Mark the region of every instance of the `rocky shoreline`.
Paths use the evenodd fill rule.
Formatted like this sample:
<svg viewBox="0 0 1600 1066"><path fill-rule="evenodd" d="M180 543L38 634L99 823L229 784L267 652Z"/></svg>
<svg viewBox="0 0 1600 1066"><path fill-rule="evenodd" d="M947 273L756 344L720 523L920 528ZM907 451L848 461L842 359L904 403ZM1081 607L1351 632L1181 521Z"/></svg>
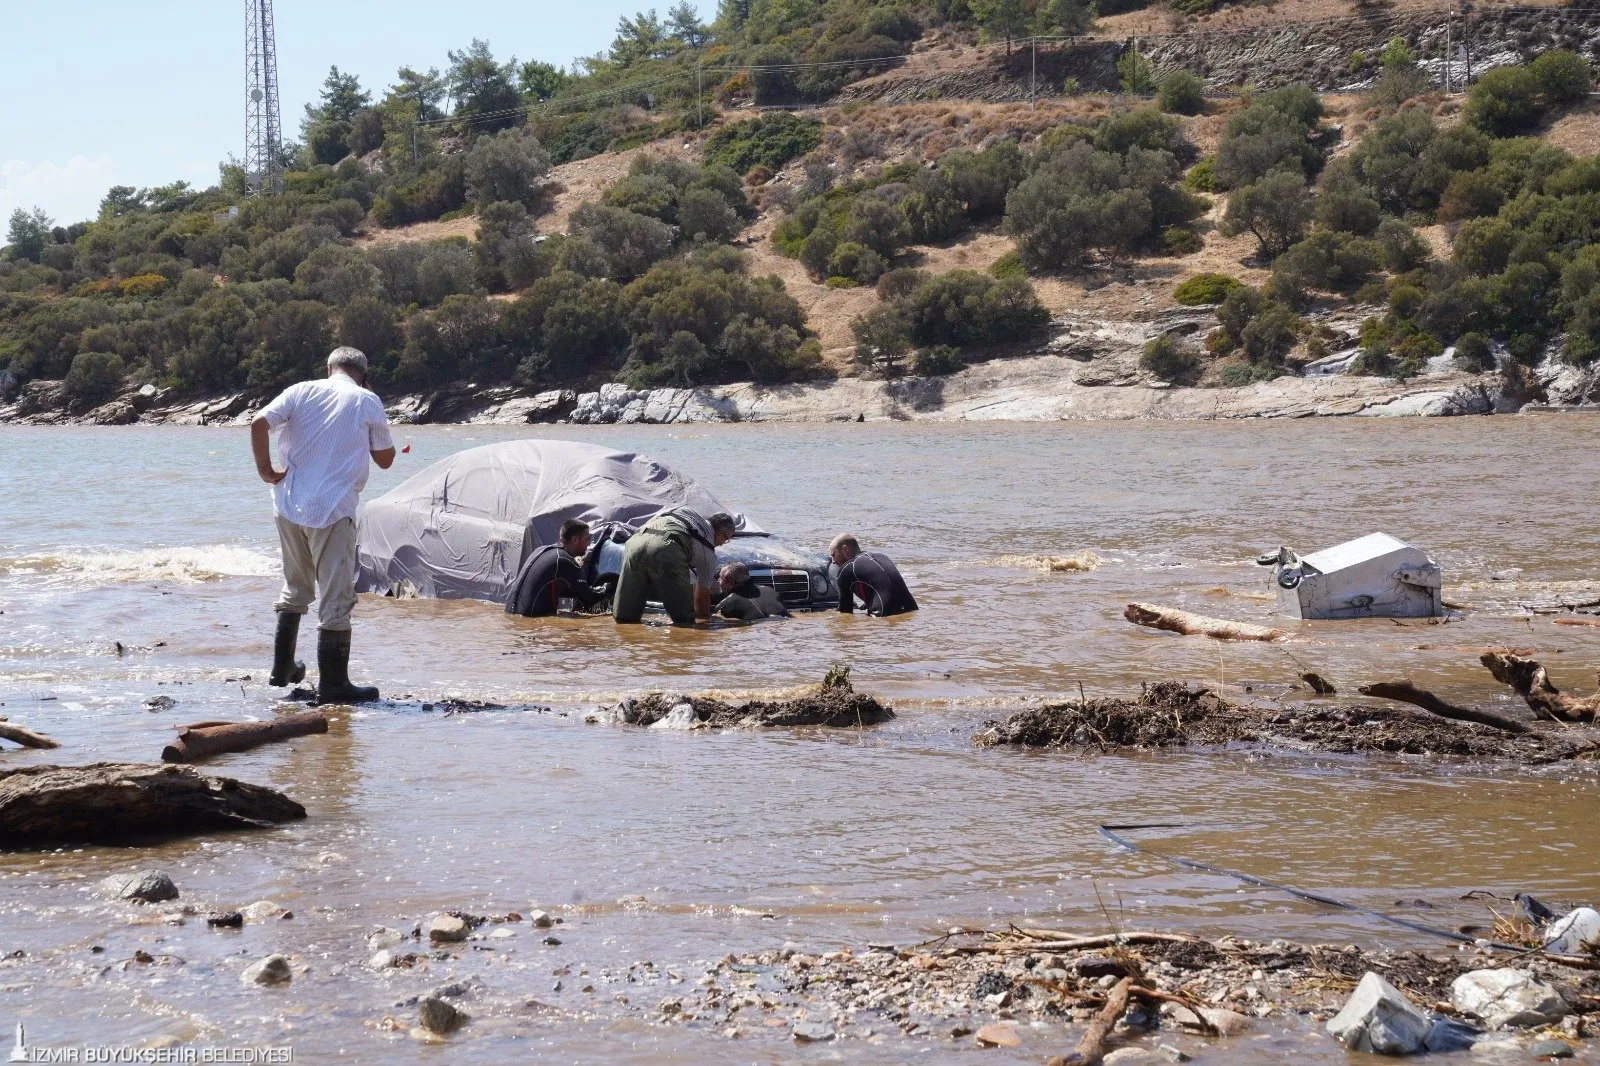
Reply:
<svg viewBox="0 0 1600 1066"><path fill-rule="evenodd" d="M1172 307L1129 321L1070 314L1055 319L1047 341L1026 354L976 363L950 375L891 379L845 377L778 385L749 382L689 388L635 389L617 382L584 389L535 390L467 382L389 400L390 419L402 424L662 424L764 422L1180 420L1329 417L1429 417L1585 410L1600 411L1600 368L1578 368L1561 361L1557 344L1536 368L1515 366L1500 352L1501 369L1480 375L1455 369L1451 348L1429 362L1421 375L1407 380L1351 375L1360 323L1367 308L1349 308L1310 315L1329 336L1341 339L1335 350L1307 364L1301 372L1240 387L1178 386L1155 380L1138 365L1144 344L1158 335L1201 335L1214 321L1214 307ZM128 424L243 425L271 398L271 391L181 397L147 384L88 412L69 410L60 382L35 381L0 391L1 424Z"/></svg>
<svg viewBox="0 0 1600 1066"><path fill-rule="evenodd" d="M1238 388L1183 387L1141 380L1136 368L1098 360L1087 364L1068 355L1047 353L981 363L949 376L890 380L851 378L785 385L742 383L710 387L637 390L612 382L592 391L554 390L532 393L509 386L458 385L432 393L400 397L388 406L393 421L410 424L656 424L778 422L1165 420L1268 419L1319 417L1423 417L1556 412L1600 412L1600 382L1594 373L1550 362L1537 369L1533 386L1500 373L1473 375L1441 367L1410 381L1343 375L1283 377ZM151 387L86 412L72 413L50 402L49 382L34 382L16 401L0 406L0 425L246 425L270 397L243 393L176 400Z"/></svg>

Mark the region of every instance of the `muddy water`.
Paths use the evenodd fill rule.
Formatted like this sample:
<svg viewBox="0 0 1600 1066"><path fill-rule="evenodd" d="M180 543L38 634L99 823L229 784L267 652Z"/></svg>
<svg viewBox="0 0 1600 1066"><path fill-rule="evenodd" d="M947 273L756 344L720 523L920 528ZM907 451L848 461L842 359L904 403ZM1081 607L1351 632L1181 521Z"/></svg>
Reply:
<svg viewBox="0 0 1600 1066"><path fill-rule="evenodd" d="M551 428L547 434L640 449L679 465L767 527L813 545L846 528L898 559L925 610L887 622L820 614L716 633L512 619L491 605L364 598L358 610L355 671L398 700L336 721L329 735L220 758L210 768L288 791L312 813L292 828L138 849L92 848L0 858L0 1032L21 1019L41 1045L117 1044L170 1036L201 1043L293 1044L300 1061L896 1062L979 1054L878 1023L877 1035L805 1050L760 1024L729 1041L716 1021L651 1026L660 999L692 990L699 960L793 943L816 948L918 940L954 925L1020 920L1089 932L1150 926L1369 944L1435 946L1410 932L1115 851L1094 835L1100 821L1182 823L1142 837L1162 849L1415 916L1447 925L1483 914L1457 897L1474 887L1591 900L1600 896L1599 782L1591 775L1245 754L1087 757L974 749L969 738L982 720L1037 697L1130 692L1143 680L1180 677L1272 697L1313 668L1351 693L1361 681L1405 677L1450 697L1515 710L1470 650L1494 642L1537 648L1559 686L1592 689L1600 631L1557 627L1518 604L1598 598L1595 421L1552 417L1240 425L900 425ZM265 677L276 569L268 500L237 430L0 428L0 713L60 738L61 752L0 754L3 764L155 758L175 722L269 714ZM1270 618L1269 577L1251 559L1286 542L1303 551L1378 528L1428 546L1447 570L1446 598L1470 609L1447 626L1382 622L1308 624L1293 645L1236 647L1137 630L1120 618L1124 603L1143 599L1251 621ZM592 703L647 688L774 693L816 680L833 662L851 663L856 684L895 703L898 721L863 733L665 734L579 724ZM527 926L421 971L366 972L365 934L446 908L496 914L540 906L563 918L553 945ZM215 933L193 918L180 927L97 900L89 888L108 872L164 867L201 910L274 899L296 916ZM483 981L474 1023L444 1051L371 1027L409 995L473 976ZM1343 1061L1343 1051L1293 1021L1223 1049L1191 1048L1216 1062ZM371 482L370 496L453 450L520 435L504 427L406 429L412 452ZM289 952L303 969L284 990L245 989L237 973L269 951ZM1065 1039L1046 1028L993 1060L1038 1061ZM604 974L646 959L687 979L609 983ZM1043 572L1028 560L1088 551L1101 561L1090 573ZM515 709L447 715L422 704L449 695L497 701ZM150 713L142 702L164 693L178 706Z"/></svg>

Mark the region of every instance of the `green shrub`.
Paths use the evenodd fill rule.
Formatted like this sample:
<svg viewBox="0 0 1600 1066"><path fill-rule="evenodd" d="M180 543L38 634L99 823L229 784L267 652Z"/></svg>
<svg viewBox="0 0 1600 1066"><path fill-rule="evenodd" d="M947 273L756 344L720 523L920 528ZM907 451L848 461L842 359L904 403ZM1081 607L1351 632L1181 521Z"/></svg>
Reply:
<svg viewBox="0 0 1600 1066"><path fill-rule="evenodd" d="M492 135L480 136L465 154L463 176L467 198L479 206L500 201L512 201L530 205L536 200L542 179L549 173L551 158L533 134L525 128L513 127Z"/></svg>
<svg viewBox="0 0 1600 1066"><path fill-rule="evenodd" d="M997 280L965 269L927 278L897 303L908 325L908 337L918 345L951 345L961 348L1005 343L1026 338L1049 321L1049 314L1039 302L1031 284L1018 278Z"/></svg>
<svg viewBox="0 0 1600 1066"><path fill-rule="evenodd" d="M1265 292L1272 298L1294 307L1305 307L1314 292L1337 292L1349 295L1365 284L1379 267L1382 251L1376 243L1347 233L1319 230L1289 248L1276 260Z"/></svg>
<svg viewBox="0 0 1600 1066"><path fill-rule="evenodd" d="M105 352L85 351L74 356L62 384L67 394L79 407L94 407L109 400L121 389L126 370L123 360L118 355Z"/></svg>
<svg viewBox="0 0 1600 1066"><path fill-rule="evenodd" d="M1575 103L1583 99L1591 90L1592 72L1587 62L1577 53L1562 48L1543 52L1535 58L1528 68L1541 104L1548 109Z"/></svg>
<svg viewBox="0 0 1600 1066"><path fill-rule="evenodd" d="M838 289L859 287L859 283L849 276L833 275L824 279L824 286L828 288L834 288Z"/></svg>
<svg viewBox="0 0 1600 1066"><path fill-rule="evenodd" d="M1077 269L1084 265L1093 251L1129 254L1154 243L1166 228L1191 221L1202 209L1195 199L1176 186L1177 164L1170 153L1134 146L1121 156L1080 142L1055 152L1045 153L1032 174L1018 185L1007 201L1005 231L1016 240L1022 262L1030 269Z"/></svg>
<svg viewBox="0 0 1600 1066"><path fill-rule="evenodd" d="M712 134L706 143L703 154L705 162L726 165L742 175L759 164L775 171L791 160L815 149L821 142L821 126L819 122L779 111L723 127Z"/></svg>
<svg viewBox="0 0 1600 1066"><path fill-rule="evenodd" d="M1202 158L1189 168L1183 177L1183 185L1194 192L1215 192L1221 189L1215 174L1216 158L1213 154Z"/></svg>
<svg viewBox="0 0 1600 1066"><path fill-rule="evenodd" d="M1321 154L1308 138L1322 115L1321 99L1306 86L1297 84L1255 95L1249 106L1231 115L1223 128L1214 170L1216 180L1221 187L1235 189L1253 183L1271 172L1284 169L1298 170L1302 175L1314 172L1321 162Z"/></svg>
<svg viewBox="0 0 1600 1066"><path fill-rule="evenodd" d="M1021 279L1026 277L1026 271L1017 252L1013 250L1003 254L992 263L987 270L990 276L1000 279Z"/></svg>
<svg viewBox="0 0 1600 1066"><path fill-rule="evenodd" d="M1237 361L1223 364L1218 370L1218 380L1222 387L1236 388L1248 386L1256 380L1255 369L1250 363Z"/></svg>
<svg viewBox="0 0 1600 1066"><path fill-rule="evenodd" d="M1384 267L1395 274L1402 274L1418 268L1429 258L1430 248L1411 227L1399 219L1385 218L1379 225L1374 236L1380 251Z"/></svg>
<svg viewBox="0 0 1600 1066"><path fill-rule="evenodd" d="M816 376L821 370L820 348L815 338L807 335L804 313L777 277L750 278L744 272L742 256L730 249L716 249L657 264L623 290L619 309L632 334L624 377L637 387L673 384L687 386L745 380L771 382Z"/></svg>
<svg viewBox="0 0 1600 1066"><path fill-rule="evenodd" d="M1161 79L1157 93L1157 101L1160 111L1186 115L1198 115L1204 107L1204 93L1207 87L1205 80L1190 71L1178 70L1170 73Z"/></svg>
<svg viewBox="0 0 1600 1066"><path fill-rule="evenodd" d="M1174 290L1174 298L1177 303L1184 306L1202 306L1222 303L1229 293L1242 286L1238 280L1228 275L1220 273L1209 272L1196 275L1180 283Z"/></svg>
<svg viewBox="0 0 1600 1066"><path fill-rule="evenodd" d="M903 361L911 349L910 325L898 303L881 304L854 318L850 324L855 343L853 359L858 368L867 373L876 373L886 378L896 378L904 372Z"/></svg>
<svg viewBox="0 0 1600 1066"><path fill-rule="evenodd" d="M1240 339L1245 356L1253 363L1262 366L1277 367L1295 344L1303 327L1301 320L1287 307L1269 301L1244 329Z"/></svg>
<svg viewBox="0 0 1600 1066"><path fill-rule="evenodd" d="M918 349L912 356L911 365L912 372L920 376L941 376L957 372L965 368L967 364L959 349L950 345L934 345Z"/></svg>
<svg viewBox="0 0 1600 1066"><path fill-rule="evenodd" d="M1468 373L1480 373L1494 370L1496 365L1489 343L1482 335L1475 333L1464 333L1455 340L1453 360L1456 368Z"/></svg>
<svg viewBox="0 0 1600 1066"><path fill-rule="evenodd" d="M1191 229L1186 227L1172 226L1162 231L1161 240L1161 249L1164 254L1171 256L1181 256L1193 254L1201 251L1204 245L1201 237Z"/></svg>
<svg viewBox="0 0 1600 1066"><path fill-rule="evenodd" d="M1279 170L1268 174L1255 183L1236 189L1230 194L1223 220L1223 231L1230 236L1249 231L1257 238L1261 255L1275 257L1304 236L1313 214L1313 201L1300 172Z"/></svg>
<svg viewBox="0 0 1600 1066"><path fill-rule="evenodd" d="M1190 383L1197 377L1201 369L1200 358L1170 334L1164 334L1146 343L1142 351L1140 362L1140 367L1159 380L1172 383Z"/></svg>
<svg viewBox="0 0 1600 1066"><path fill-rule="evenodd" d="M1464 120L1483 132L1495 136L1511 136L1534 127L1542 112L1537 97L1536 82L1526 67L1508 66L1493 68L1481 74L1476 82L1469 86L1463 113Z"/></svg>
<svg viewBox="0 0 1600 1066"><path fill-rule="evenodd" d="M847 241L837 245L829 257L826 269L830 282L835 278L845 278L857 284L874 284L887 268L887 264L878 253L858 243Z"/></svg>

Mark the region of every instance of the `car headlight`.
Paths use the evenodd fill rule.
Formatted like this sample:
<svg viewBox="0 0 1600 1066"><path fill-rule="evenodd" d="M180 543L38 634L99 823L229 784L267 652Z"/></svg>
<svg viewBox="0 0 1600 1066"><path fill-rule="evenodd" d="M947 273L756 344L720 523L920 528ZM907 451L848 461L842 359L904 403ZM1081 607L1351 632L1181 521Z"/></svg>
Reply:
<svg viewBox="0 0 1600 1066"><path fill-rule="evenodd" d="M824 596L828 593L830 584L828 577L823 574L817 574L813 573L811 580L813 595L820 597Z"/></svg>

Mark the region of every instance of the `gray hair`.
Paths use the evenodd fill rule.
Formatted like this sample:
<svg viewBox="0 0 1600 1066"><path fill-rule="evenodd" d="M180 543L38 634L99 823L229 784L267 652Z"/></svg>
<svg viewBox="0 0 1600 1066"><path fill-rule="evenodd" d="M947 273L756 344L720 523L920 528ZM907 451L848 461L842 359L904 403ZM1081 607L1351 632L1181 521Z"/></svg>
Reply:
<svg viewBox="0 0 1600 1066"><path fill-rule="evenodd" d="M708 522L714 534L725 531L731 536L736 532L736 525L733 516L725 512L718 512L709 517Z"/></svg>
<svg viewBox="0 0 1600 1066"><path fill-rule="evenodd" d="M749 580L750 576L747 564L740 562L733 562L724 565L719 572L719 577L727 580L734 585L739 585Z"/></svg>
<svg viewBox="0 0 1600 1066"><path fill-rule="evenodd" d="M835 550L842 547L848 548L853 557L861 552L857 538L849 534L839 534L830 543L829 549L830 554Z"/></svg>
<svg viewBox="0 0 1600 1066"><path fill-rule="evenodd" d="M356 348L348 346L342 346L333 350L327 358L327 367L330 371L335 370L356 370L364 374L368 371L368 360L365 354Z"/></svg>

